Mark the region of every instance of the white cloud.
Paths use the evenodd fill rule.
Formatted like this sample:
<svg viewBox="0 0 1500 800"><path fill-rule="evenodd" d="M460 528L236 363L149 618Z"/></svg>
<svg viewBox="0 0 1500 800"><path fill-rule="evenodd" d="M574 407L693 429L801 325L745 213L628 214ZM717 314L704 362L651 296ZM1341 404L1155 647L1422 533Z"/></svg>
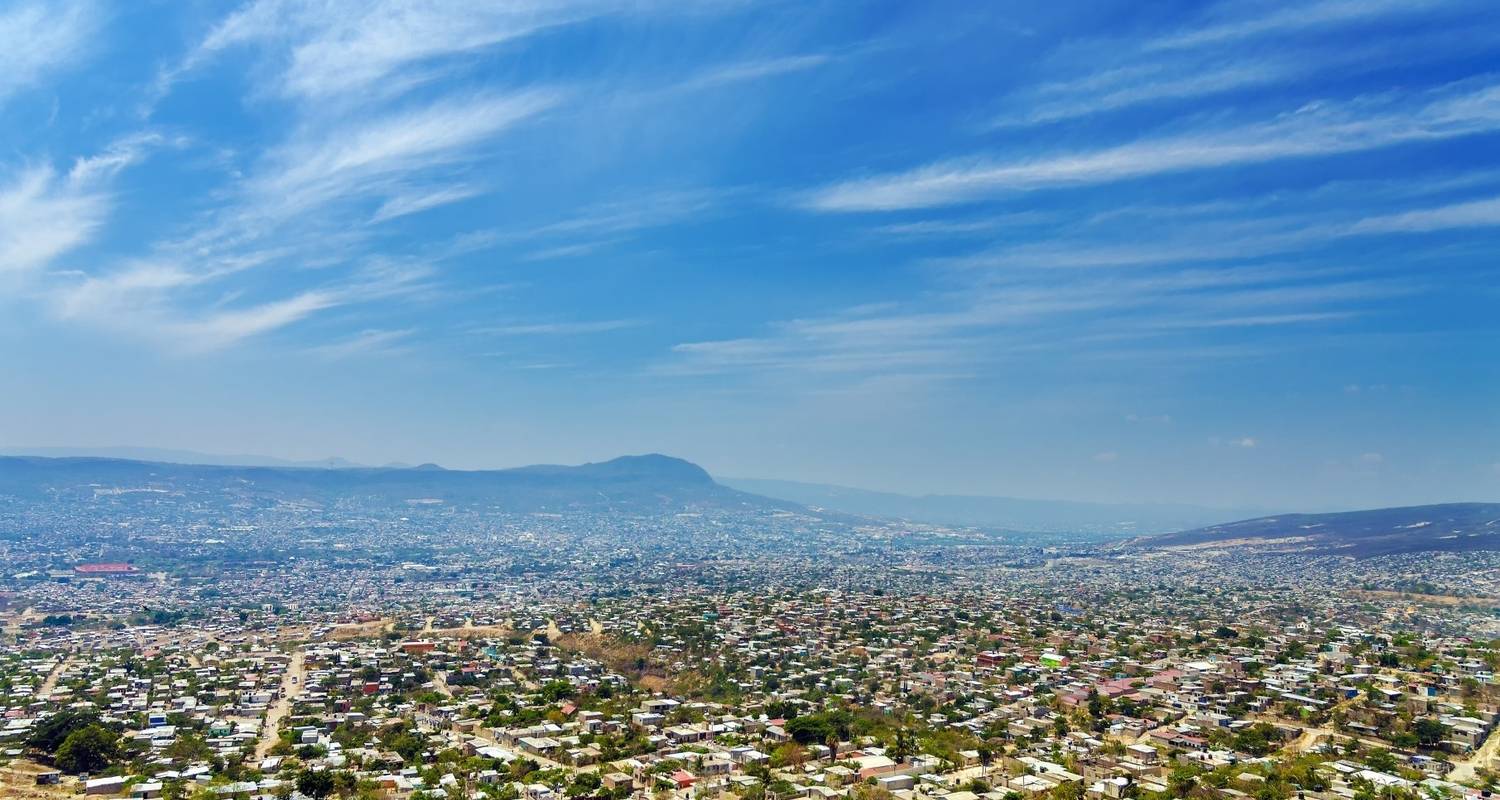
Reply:
<svg viewBox="0 0 1500 800"><path fill-rule="evenodd" d="M1119 459L1119 454L1114 451L1106 451L1097 453L1093 457L1093 461L1101 463L1113 463Z"/></svg>
<svg viewBox="0 0 1500 800"><path fill-rule="evenodd" d="M1223 45L1228 42L1271 34L1287 34L1345 24L1371 18L1417 14L1446 4L1440 0L1324 0L1320 2L1291 4L1273 11L1253 16L1239 16L1215 21L1152 41L1146 48L1165 50ZM1247 3L1228 3L1220 7L1233 13L1259 9L1264 6Z"/></svg>
<svg viewBox="0 0 1500 800"><path fill-rule="evenodd" d="M429 210L475 197L483 193L478 188L464 186L450 186L409 192L392 196L382 203L371 218L372 224Z"/></svg>
<svg viewBox="0 0 1500 800"><path fill-rule="evenodd" d="M875 233L904 238L935 238L950 237L957 238L990 234L1003 229L1019 228L1056 220L1056 216L1043 212L1027 211L978 219L934 219L877 226L871 229Z"/></svg>
<svg viewBox="0 0 1500 800"><path fill-rule="evenodd" d="M1226 446L1247 449L1252 449L1256 448L1258 443L1255 438L1247 436L1225 439L1215 436L1208 439L1209 444L1215 447Z"/></svg>
<svg viewBox="0 0 1500 800"><path fill-rule="evenodd" d="M159 135L145 131L118 140L98 154L77 159L67 173L61 174L50 165L31 166L13 175L8 183L0 182L0 274L34 274L50 266L57 258L90 242L108 218L112 206L109 183L120 171L139 162L154 148L169 142Z"/></svg>
<svg viewBox="0 0 1500 800"><path fill-rule="evenodd" d="M371 119L345 119L316 134L302 136L270 155L263 170L249 180L250 194L262 213L291 216L322 204L348 199L363 199L386 190L399 194L411 176L472 156L472 150L500 132L553 106L559 97L553 92L531 91L507 95L447 98L421 108Z"/></svg>
<svg viewBox="0 0 1500 800"><path fill-rule="evenodd" d="M678 85L678 89L689 90L709 88L806 71L825 65L833 59L825 54L807 54L746 61L712 68Z"/></svg>
<svg viewBox="0 0 1500 800"><path fill-rule="evenodd" d="M1353 224L1346 229L1347 234L1415 233L1464 228L1500 226L1500 198L1489 198L1439 207L1368 217Z"/></svg>
<svg viewBox="0 0 1500 800"><path fill-rule="evenodd" d="M419 291L431 267L393 265L367 254L368 224L455 202L478 193L467 185L434 181L433 174L471 162L501 132L551 107L557 99L553 93L531 91L505 95L449 96L423 106L365 117L337 115L297 127L290 138L256 161L238 184L181 239L156 243L147 259L101 269L54 290L58 315L132 333L175 350L212 351L298 322L327 309ZM330 277L315 288L265 297L247 306L213 306L215 284L253 268L295 267L343 271L350 264L364 264L343 277ZM74 173L102 176L114 169L123 156L80 162Z"/></svg>
<svg viewBox="0 0 1500 800"><path fill-rule="evenodd" d="M581 335L611 332L641 326L644 321L631 319L520 324L479 328L475 333L509 336Z"/></svg>
<svg viewBox="0 0 1500 800"><path fill-rule="evenodd" d="M508 241L519 241L537 238L615 235L665 225L707 213L726 193L697 190L643 192L626 200L595 204L582 209L576 215L546 224L500 234L498 238Z"/></svg>
<svg viewBox="0 0 1500 800"><path fill-rule="evenodd" d="M912 298L900 304L859 307L826 315L774 323L763 336L679 343L660 372L688 374L767 373L798 371L817 373L875 373L920 371L956 375L1015 359L1062 351L1078 357L1145 359L1213 357L1223 359L1264 355L1261 350L1227 343L1203 344L1195 331L1335 325L1357 315L1356 305L1413 291L1413 287L1395 282L1341 280L1340 275L1287 267L1258 266L1227 269L1158 270L1107 277L1027 273L1014 267L1004 271L960 274L953 290Z"/></svg>
<svg viewBox="0 0 1500 800"><path fill-rule="evenodd" d="M538 249L520 256L521 260L531 262L580 257L597 251L618 241L614 239L586 241Z"/></svg>
<svg viewBox="0 0 1500 800"><path fill-rule="evenodd" d="M431 269L422 265L368 264L347 278L275 298L240 304L234 294L213 303L203 303L201 293L223 275L191 269L168 263L141 262L98 276L88 276L53 288L52 295L57 316L153 342L172 352L197 354L215 351L305 320L323 310L417 293L425 289Z"/></svg>
<svg viewBox="0 0 1500 800"><path fill-rule="evenodd" d="M339 305L343 300L337 295L326 291L307 291L277 300L230 310L223 310L171 323L163 331L189 352L205 352L218 350L247 338L266 333L304 319L318 311Z"/></svg>
<svg viewBox="0 0 1500 800"><path fill-rule="evenodd" d="M1019 268L1069 269L1078 268L1153 267L1184 263L1207 265L1217 262L1240 262L1278 254L1304 251L1313 246L1355 237L1425 233L1483 227L1500 227L1500 198L1488 198L1346 220L1327 219L1305 223L1302 217L1285 218L1237 219L1190 225L1184 222L1184 214L1168 215L1171 224L1158 233L1146 234L1147 228L1136 228L1127 244L1060 237L1031 244L1011 245L929 260L929 265L966 270L1013 270ZM1233 276L1247 268L1218 268L1214 274ZM1310 276L1327 268L1304 273Z"/></svg>
<svg viewBox="0 0 1500 800"><path fill-rule="evenodd" d="M222 22L205 40L184 69L220 51L243 45L265 46L277 66L275 91L309 101L389 89L394 80L422 78L426 70L442 67L445 60L522 38L545 28L575 21L624 4L570 0L504 0L477 4L463 0L378 0L372 3L349 0L309 3L286 0L256 0Z"/></svg>
<svg viewBox="0 0 1500 800"><path fill-rule="evenodd" d="M1334 311L1308 312L1285 314L1268 314L1186 319L1181 320L1166 318L1147 323L1152 327L1173 329L1198 328L1202 329L1217 328L1245 328L1292 325L1346 320L1359 315L1357 311Z"/></svg>
<svg viewBox="0 0 1500 800"><path fill-rule="evenodd" d="M92 2L37 2L19 2L0 10L0 53L4 53L3 66L0 70L0 103L20 92L36 86L53 74L78 65L99 24L101 12Z"/></svg>
<svg viewBox="0 0 1500 800"><path fill-rule="evenodd" d="M60 178L52 168L43 166L24 170L8 184L0 186L0 273L32 273L49 265L59 256L89 242L106 217L109 207L107 195L98 190L81 186L65 177Z"/></svg>
<svg viewBox="0 0 1500 800"><path fill-rule="evenodd" d="M247 48L260 66L250 72L258 99L292 99L285 138L245 154L232 182L211 196L213 205L188 224L186 234L150 245L150 261L177 265L185 274L179 284L127 286L133 279L130 266L105 269L64 289L74 316L164 339L158 331L193 332L210 350L290 325L331 308L431 290L425 278L408 282L370 274L382 223L477 197L489 190L472 178L504 132L555 107L562 95L552 90L485 91L452 79L475 66L474 55L551 27L594 16L646 7L626 0L513 0L477 4L455 0L332 0L310 3L293 0L252 0L221 21L179 65L162 71L147 111L183 77L229 49ZM288 292L282 280L225 287L224 280L250 270L318 270L327 276L302 291ZM220 298L248 290L258 301L229 308ZM433 262L483 243L475 238L429 257ZM432 89L420 100L406 91L421 83ZM117 312L111 320L96 311L108 305Z"/></svg>
<svg viewBox="0 0 1500 800"><path fill-rule="evenodd" d="M159 299L170 291L198 283L200 278L176 265L155 263L138 263L113 273L85 277L81 281L58 288L53 294L59 316L66 319L97 319L155 308Z"/></svg>
<svg viewBox="0 0 1500 800"><path fill-rule="evenodd" d="M1122 68L1105 73L1103 83L1097 75L1081 81L1066 82L1042 86L1020 99L1026 105L1022 111L1003 114L993 122L998 128L1056 122L1153 102L1201 97L1288 80L1300 71L1285 61L1273 63L1252 64L1236 63L1228 66L1178 65L1160 65Z"/></svg>
<svg viewBox="0 0 1500 800"><path fill-rule="evenodd" d="M413 329L393 330L370 329L362 331L351 337L342 340L311 348L310 352L318 356L332 360L337 360L364 355L397 353L403 350L399 345L414 333Z"/></svg>
<svg viewBox="0 0 1500 800"><path fill-rule="evenodd" d="M811 210L841 212L878 211L925 208L963 203L1006 192L1025 192L1044 188L1093 185L1168 173L1259 163L1283 159L1361 152L1417 141L1435 141L1500 129L1500 87L1459 85L1408 108L1392 101L1372 108L1373 102L1310 105L1271 121L1237 127L1207 130L1082 152L1003 161L984 156L940 162L903 172L836 183L805 195L802 204Z"/></svg>

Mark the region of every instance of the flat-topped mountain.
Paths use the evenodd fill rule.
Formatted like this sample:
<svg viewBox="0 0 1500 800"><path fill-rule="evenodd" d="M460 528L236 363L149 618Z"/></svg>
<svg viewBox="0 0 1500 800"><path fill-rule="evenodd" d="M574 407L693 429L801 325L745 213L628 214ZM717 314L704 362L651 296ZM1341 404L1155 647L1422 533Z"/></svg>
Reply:
<svg viewBox="0 0 1500 800"><path fill-rule="evenodd" d="M1408 552L1500 550L1500 503L1454 503L1317 514L1290 514L1250 519L1135 540L1134 544L1151 548L1237 546L1346 553L1361 556Z"/></svg>
<svg viewBox="0 0 1500 800"><path fill-rule="evenodd" d="M103 458L0 457L0 494L30 499L51 497L74 500L94 497L160 493L208 494L246 499L324 503L342 499L395 503L434 502L492 505L511 511L612 510L660 511L686 507L795 507L791 504L731 489L716 483L704 469L685 460L652 453L575 466L539 465L497 470L450 470L431 465L407 468L349 468L335 469L184 464Z"/></svg>

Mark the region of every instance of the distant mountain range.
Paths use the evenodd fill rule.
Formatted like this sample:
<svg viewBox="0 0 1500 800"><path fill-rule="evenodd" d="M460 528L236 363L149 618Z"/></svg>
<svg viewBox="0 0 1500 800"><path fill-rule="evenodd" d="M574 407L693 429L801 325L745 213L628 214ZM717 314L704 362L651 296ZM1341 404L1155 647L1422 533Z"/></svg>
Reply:
<svg viewBox="0 0 1500 800"><path fill-rule="evenodd" d="M933 524L1014 531L1051 532L1082 532L1134 536L1193 528L1228 519L1264 512L1260 509L1215 509L1186 505L1162 504L1108 504L986 496L940 495L913 496L830 485L775 480L719 477L721 483L737 489L821 509L865 516L900 519Z"/></svg>
<svg viewBox="0 0 1500 800"><path fill-rule="evenodd" d="M1288 514L1215 525L1137 540L1132 545L1161 548L1206 548L1231 546L1288 551L1329 552L1365 556L1410 552L1500 550L1500 503L1456 503L1317 514Z"/></svg>
<svg viewBox="0 0 1500 800"><path fill-rule="evenodd" d="M540 465L510 469L473 471L449 470L433 465L397 468L327 468L184 464L101 458L0 457L0 494L35 500L51 498L73 500L133 493L177 492L248 500L323 503L343 499L392 504L429 503L435 502L492 506L514 512L587 510L655 513L692 508L797 508L792 504L742 492L718 484L701 467L681 459L652 454L574 466Z"/></svg>
<svg viewBox="0 0 1500 800"><path fill-rule="evenodd" d="M307 461L290 460L266 456L239 454L234 455L214 454L195 451L133 446L109 447L0 447L0 455L60 458L94 457L148 462L219 466L300 467L334 469L371 467L339 457L329 457L324 459ZM398 463L382 465L391 468L402 468L410 465Z"/></svg>
<svg viewBox="0 0 1500 800"><path fill-rule="evenodd" d="M0 456L0 494L32 501L91 501L102 496L147 502L165 491L212 501L325 504L342 500L391 505L443 503L490 507L511 512L619 512L650 514L709 509L810 511L826 519L874 518L1017 532L1106 534L1127 540L1122 546L1132 548L1211 548L1233 546L1281 552L1330 552L1366 556L1400 552L1500 550L1500 503L1461 503L1328 513L1257 516L1228 524L1216 521L1250 514L1185 505L1089 503L978 496L938 495L912 496L798 482L712 477L697 464L664 455L649 454L575 466L539 465L497 470L448 470L436 465L363 467L341 459L263 464L174 463L170 461L91 457ZM144 448L120 448L164 458L196 458L205 454ZM260 457L209 456L221 460Z"/></svg>

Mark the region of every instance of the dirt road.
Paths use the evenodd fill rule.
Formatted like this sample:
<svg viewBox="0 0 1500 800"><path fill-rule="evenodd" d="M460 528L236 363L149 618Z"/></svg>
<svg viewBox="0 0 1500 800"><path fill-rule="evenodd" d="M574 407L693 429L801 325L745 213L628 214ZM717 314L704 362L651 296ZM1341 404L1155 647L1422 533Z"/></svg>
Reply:
<svg viewBox="0 0 1500 800"><path fill-rule="evenodd" d="M290 713L294 699L300 693L305 682L305 653L300 649L295 651L282 680L278 698L268 710L261 731L261 735L255 751L257 760L266 758L279 739L278 735L280 721Z"/></svg>
<svg viewBox="0 0 1500 800"><path fill-rule="evenodd" d="M55 666L50 672L36 692L35 697L40 698L48 697L55 689L62 675L66 669L77 661L77 655L66 657Z"/></svg>
<svg viewBox="0 0 1500 800"><path fill-rule="evenodd" d="M1457 783L1465 783L1475 780L1477 776L1477 770L1481 768L1488 768L1500 750L1500 725L1490 731L1490 733L1482 745L1466 758L1454 762L1454 769L1446 776L1446 780Z"/></svg>

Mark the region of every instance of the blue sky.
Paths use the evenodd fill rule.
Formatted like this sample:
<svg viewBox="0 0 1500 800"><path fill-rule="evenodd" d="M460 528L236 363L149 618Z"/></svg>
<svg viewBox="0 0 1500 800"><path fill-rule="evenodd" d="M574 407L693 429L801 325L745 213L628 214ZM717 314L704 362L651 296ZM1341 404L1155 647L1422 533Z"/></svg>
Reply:
<svg viewBox="0 0 1500 800"><path fill-rule="evenodd" d="M821 481L892 490L1317 509L1500 497L1500 7L1488 2L1325 0L1299 2L1037 4L551 0L543 2L19 2L0 10L0 445L138 445L472 467L593 460L655 450L694 459L717 474Z"/></svg>

